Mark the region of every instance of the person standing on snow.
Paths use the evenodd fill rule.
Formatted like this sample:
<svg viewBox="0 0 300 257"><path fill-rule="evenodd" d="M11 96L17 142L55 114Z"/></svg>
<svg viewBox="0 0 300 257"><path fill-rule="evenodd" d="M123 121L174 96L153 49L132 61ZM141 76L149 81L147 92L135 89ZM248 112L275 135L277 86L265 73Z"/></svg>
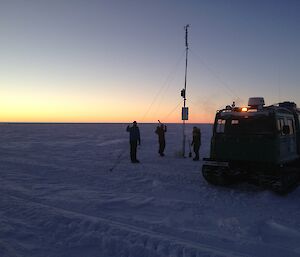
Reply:
<svg viewBox="0 0 300 257"><path fill-rule="evenodd" d="M165 133L167 130L167 129L166 125L160 124L160 126L157 126L155 133L158 135L159 145L159 149L158 153L163 157L164 155L164 151L166 143L165 142Z"/></svg>
<svg viewBox="0 0 300 257"><path fill-rule="evenodd" d="M199 152L201 144L201 133L200 128L194 127L193 128L193 139L191 145L193 146L193 150L195 154L195 157L193 159L194 161L198 161L199 159Z"/></svg>
<svg viewBox="0 0 300 257"><path fill-rule="evenodd" d="M126 131L130 133L129 135L130 137L130 152L131 162L134 163L139 163L139 160L137 160L137 145L141 143L140 136L140 132L136 121L134 121L132 126L130 127L128 124Z"/></svg>

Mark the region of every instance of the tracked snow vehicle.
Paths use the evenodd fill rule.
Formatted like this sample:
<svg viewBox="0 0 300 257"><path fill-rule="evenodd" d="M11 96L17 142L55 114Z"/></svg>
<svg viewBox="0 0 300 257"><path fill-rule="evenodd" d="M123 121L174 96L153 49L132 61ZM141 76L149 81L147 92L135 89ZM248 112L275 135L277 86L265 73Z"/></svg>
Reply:
<svg viewBox="0 0 300 257"><path fill-rule="evenodd" d="M276 105L265 106L263 97L253 97L249 98L248 107L235 107L234 105L228 106L224 109L217 111L213 128L213 135L211 141L211 145L210 158L204 158L202 173L205 179L210 183L218 185L227 185L240 180L249 180L268 187L277 192L282 193L289 191L293 186L297 185L300 173L300 111L294 102L283 102Z"/></svg>

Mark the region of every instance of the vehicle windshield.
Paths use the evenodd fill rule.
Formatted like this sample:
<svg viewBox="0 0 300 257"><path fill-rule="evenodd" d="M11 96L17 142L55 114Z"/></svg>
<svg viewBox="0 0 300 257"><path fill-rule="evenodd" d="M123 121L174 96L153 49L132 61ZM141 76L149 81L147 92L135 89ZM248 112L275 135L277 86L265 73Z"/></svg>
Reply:
<svg viewBox="0 0 300 257"><path fill-rule="evenodd" d="M275 129L274 124L272 119L264 117L247 117L249 118L241 117L229 117L231 118L223 119L219 119L217 120L216 129L216 133L237 134L270 134L274 133Z"/></svg>

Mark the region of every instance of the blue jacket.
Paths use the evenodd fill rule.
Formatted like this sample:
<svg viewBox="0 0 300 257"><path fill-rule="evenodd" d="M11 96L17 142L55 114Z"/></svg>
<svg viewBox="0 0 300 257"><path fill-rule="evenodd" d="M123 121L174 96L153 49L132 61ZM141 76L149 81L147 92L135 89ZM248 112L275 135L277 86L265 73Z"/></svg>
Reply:
<svg viewBox="0 0 300 257"><path fill-rule="evenodd" d="M131 126L133 127L127 126L127 130L126 128L127 132L131 133L130 134L130 141L138 141L140 145L140 132L138 127L136 126Z"/></svg>

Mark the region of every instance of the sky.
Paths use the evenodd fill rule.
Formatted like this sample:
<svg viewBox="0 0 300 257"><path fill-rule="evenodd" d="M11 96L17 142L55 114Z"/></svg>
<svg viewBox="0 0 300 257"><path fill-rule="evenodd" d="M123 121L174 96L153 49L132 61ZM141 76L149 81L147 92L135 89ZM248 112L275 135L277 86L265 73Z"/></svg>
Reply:
<svg viewBox="0 0 300 257"><path fill-rule="evenodd" d="M294 0L129 0L0 0L0 122L131 122L135 120L139 122L181 122L181 109L183 102L180 92L184 86L185 64L185 25L190 24L188 38L189 45L186 95L190 123L212 123L216 111L235 101L237 105L247 105L248 97L263 96L267 105L284 101L293 101L300 105L300 1Z"/></svg>

